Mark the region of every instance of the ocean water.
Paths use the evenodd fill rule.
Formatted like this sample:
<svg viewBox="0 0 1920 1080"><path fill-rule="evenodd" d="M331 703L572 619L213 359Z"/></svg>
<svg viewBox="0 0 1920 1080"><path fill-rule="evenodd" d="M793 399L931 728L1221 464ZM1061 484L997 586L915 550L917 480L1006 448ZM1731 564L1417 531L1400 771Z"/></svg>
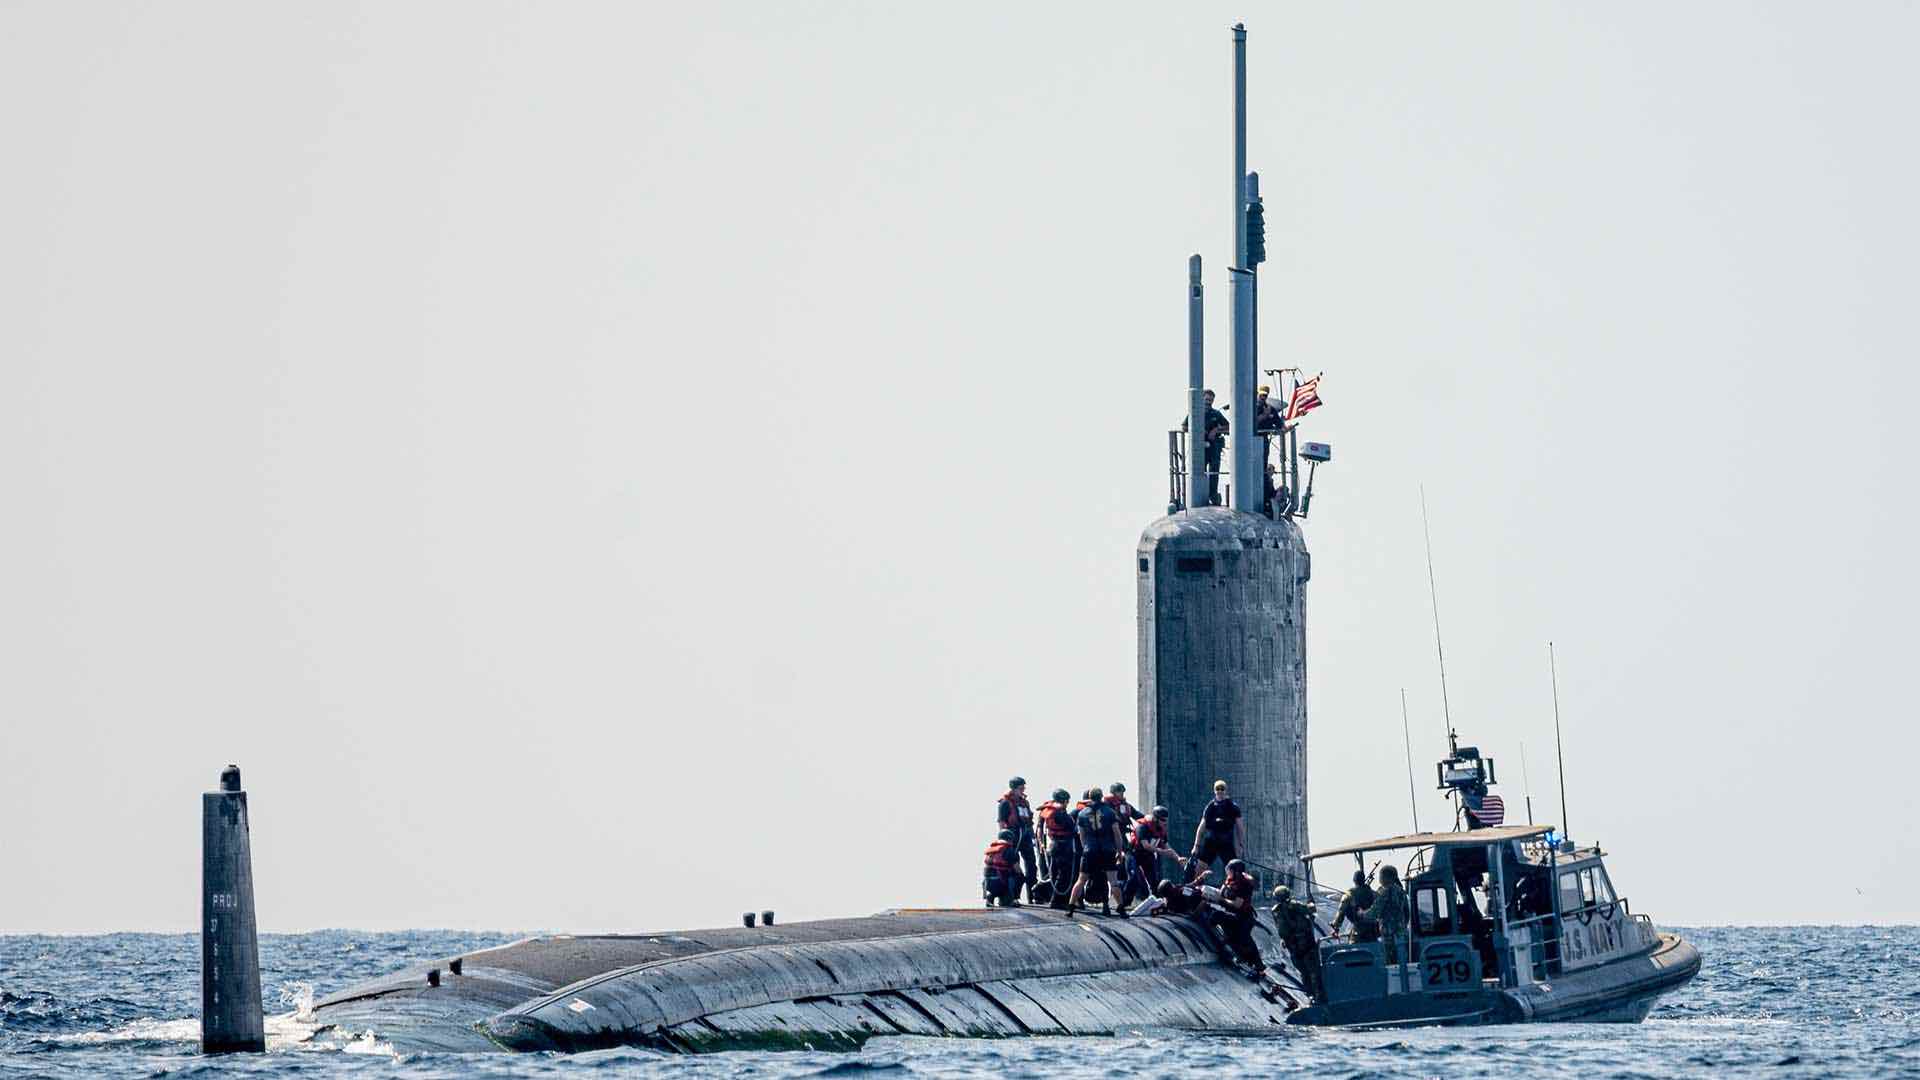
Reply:
<svg viewBox="0 0 1920 1080"><path fill-rule="evenodd" d="M1734 1073L1787 1077L1920 1076L1920 927L1686 928L1706 957L1701 976L1663 1000L1643 1025L1548 1025L1362 1033L1292 1030L1261 1038L1229 1038L1154 1032L1104 1039L954 1040L900 1037L875 1040L859 1053L732 1053L687 1059L642 1051L611 1051L573 1056L400 1054L368 1037L316 1032L305 1011L315 995L406 965L503 942L521 935L417 931L380 934L340 931L262 937L263 981L267 989L269 1053L209 1058L197 1055L198 943L195 935L0 936L0 1076L97 1078L237 1075L302 1077L847 1076L894 1077L1124 1075L1158 1076L1487 1077L1563 1075L1583 1078L1716 1077Z"/></svg>

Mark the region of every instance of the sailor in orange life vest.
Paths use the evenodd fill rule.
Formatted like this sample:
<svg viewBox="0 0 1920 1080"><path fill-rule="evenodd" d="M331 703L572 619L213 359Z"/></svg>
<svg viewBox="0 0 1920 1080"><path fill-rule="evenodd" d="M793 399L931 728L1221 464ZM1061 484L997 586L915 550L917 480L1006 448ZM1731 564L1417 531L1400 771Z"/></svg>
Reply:
<svg viewBox="0 0 1920 1080"><path fill-rule="evenodd" d="M1001 797L996 810L997 824L1001 829L1014 831L1016 838L1015 844L1023 867L1028 902L1032 902L1032 888L1037 879L1037 870L1035 857L1033 812L1025 795L1026 781L1020 776L1010 778L1007 792Z"/></svg>
<svg viewBox="0 0 1920 1080"><path fill-rule="evenodd" d="M1241 809L1228 795L1228 786L1226 780L1216 780L1213 785L1214 798L1203 811L1202 818L1196 829L1194 844L1188 869L1189 880L1199 880L1209 875L1216 859L1229 862L1239 859L1245 850L1245 825Z"/></svg>
<svg viewBox="0 0 1920 1080"><path fill-rule="evenodd" d="M1124 783L1114 782L1109 787L1105 801L1121 816L1123 829L1132 823L1143 819L1146 815L1128 801L1126 797L1126 787Z"/></svg>
<svg viewBox="0 0 1920 1080"><path fill-rule="evenodd" d="M997 899L1002 907L1018 907L1021 878L1014 857L1016 834L1011 830L1003 829L985 851L983 889L987 907L992 907Z"/></svg>
<svg viewBox="0 0 1920 1080"><path fill-rule="evenodd" d="M1160 859L1169 858L1184 866L1187 861L1170 848L1168 830L1169 811L1163 806L1155 806L1151 814L1133 823L1132 831L1131 869L1125 893L1125 904L1132 905L1136 899L1159 895L1162 878Z"/></svg>
<svg viewBox="0 0 1920 1080"><path fill-rule="evenodd" d="M1070 805L1071 795L1065 788L1053 790L1051 800L1042 804L1037 813L1039 824L1037 832L1052 893L1051 904L1059 908L1065 908L1069 891L1078 874L1075 844L1075 827Z"/></svg>

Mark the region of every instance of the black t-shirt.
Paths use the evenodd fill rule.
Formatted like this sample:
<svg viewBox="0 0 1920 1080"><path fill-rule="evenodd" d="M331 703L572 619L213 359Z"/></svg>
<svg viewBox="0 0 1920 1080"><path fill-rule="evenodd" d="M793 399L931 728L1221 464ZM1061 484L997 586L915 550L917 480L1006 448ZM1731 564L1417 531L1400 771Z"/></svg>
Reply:
<svg viewBox="0 0 1920 1080"><path fill-rule="evenodd" d="M1083 848L1090 853L1110 853L1117 850L1113 834L1114 827L1118 824L1118 816L1110 806L1102 802L1077 811L1076 819Z"/></svg>
<svg viewBox="0 0 1920 1080"><path fill-rule="evenodd" d="M1208 834L1224 839L1230 839L1233 835L1235 822L1242 816L1241 810L1231 798L1216 798L1208 804L1203 814L1205 829Z"/></svg>
<svg viewBox="0 0 1920 1080"><path fill-rule="evenodd" d="M1230 424L1224 413L1215 408L1209 407L1206 411L1206 418L1205 423L1207 430L1206 434L1209 442L1223 440L1230 429Z"/></svg>

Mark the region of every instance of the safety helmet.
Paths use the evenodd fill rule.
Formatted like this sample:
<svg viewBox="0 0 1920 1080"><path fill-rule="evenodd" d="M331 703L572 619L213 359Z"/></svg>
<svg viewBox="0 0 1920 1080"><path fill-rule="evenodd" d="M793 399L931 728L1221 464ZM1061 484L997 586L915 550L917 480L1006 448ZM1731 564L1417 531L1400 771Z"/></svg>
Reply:
<svg viewBox="0 0 1920 1080"><path fill-rule="evenodd" d="M1016 840L1016 835L1011 829L1002 829L998 835L998 839L1010 842Z"/></svg>
<svg viewBox="0 0 1920 1080"><path fill-rule="evenodd" d="M1054 801L1061 802L1065 802L1071 799L1071 793L1066 789L1060 788L1053 791L1051 797Z"/></svg>
<svg viewBox="0 0 1920 1080"><path fill-rule="evenodd" d="M1008 787L1011 789L1025 786L1027 782L1023 777L1015 776L1008 781Z"/></svg>
<svg viewBox="0 0 1920 1080"><path fill-rule="evenodd" d="M1124 794L1127 789L1123 782L1114 782L1109 786L1108 791L1111 794Z"/></svg>
<svg viewBox="0 0 1920 1080"><path fill-rule="evenodd" d="M1272 894L1275 899L1283 901L1290 900L1293 894L1290 887L1284 884L1276 887L1273 891Z"/></svg>
<svg viewBox="0 0 1920 1080"><path fill-rule="evenodd" d="M1353 883L1357 886L1364 885L1366 881L1366 876L1364 872L1356 870L1353 875Z"/></svg>
<svg viewBox="0 0 1920 1080"><path fill-rule="evenodd" d="M1157 819L1164 819L1169 816L1169 812L1166 807L1157 805L1152 808L1152 816Z"/></svg>
<svg viewBox="0 0 1920 1080"><path fill-rule="evenodd" d="M1227 865L1227 871L1230 873L1244 873L1246 866L1245 861L1238 859L1233 859Z"/></svg>
<svg viewBox="0 0 1920 1080"><path fill-rule="evenodd" d="M1380 875L1383 883L1397 883L1399 880L1399 874L1395 867L1389 865L1380 867Z"/></svg>

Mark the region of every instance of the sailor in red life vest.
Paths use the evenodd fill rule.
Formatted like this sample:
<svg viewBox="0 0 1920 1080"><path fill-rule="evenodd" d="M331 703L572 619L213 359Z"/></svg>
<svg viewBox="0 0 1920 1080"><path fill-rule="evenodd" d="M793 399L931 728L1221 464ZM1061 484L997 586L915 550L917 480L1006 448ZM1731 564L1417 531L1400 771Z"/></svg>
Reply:
<svg viewBox="0 0 1920 1080"><path fill-rule="evenodd" d="M1037 814L1039 825L1037 832L1052 893L1051 901L1054 907L1065 908L1069 891L1078 874L1075 844L1076 830L1069 805L1072 795L1065 789L1055 789L1051 799L1040 807Z"/></svg>
<svg viewBox="0 0 1920 1080"><path fill-rule="evenodd" d="M1020 907L1018 897L1021 881L1015 859L1016 833L1004 828L985 850L983 888L987 906L992 907L997 898L1003 907Z"/></svg>
<svg viewBox="0 0 1920 1080"><path fill-rule="evenodd" d="M1033 812L1025 794L1026 781L1022 777L1016 776L1009 780L1009 790L1001 797L997 809L997 823L1001 829L1013 831L1016 836L1015 844L1023 867L1028 901L1032 901L1032 886L1038 880L1034 844L1034 823Z"/></svg>
<svg viewBox="0 0 1920 1080"><path fill-rule="evenodd" d="M1126 797L1126 788L1123 783L1115 782L1109 786L1105 800L1122 818L1123 827L1130 823L1139 821L1147 816L1129 802Z"/></svg>
<svg viewBox="0 0 1920 1080"><path fill-rule="evenodd" d="M1227 865L1225 881L1218 891L1215 902L1213 923L1219 927L1228 945L1239 960L1253 968L1256 973L1264 971L1265 966L1251 933L1257 917L1253 899L1257 885L1241 859L1233 859Z"/></svg>
<svg viewBox="0 0 1920 1080"><path fill-rule="evenodd" d="M1130 905L1136 896L1141 897L1159 895L1158 887L1162 879L1160 861L1164 856L1184 865L1185 860L1170 849L1168 827L1169 811L1163 806L1155 806L1151 814L1133 823L1131 842L1134 867L1128 881L1127 901Z"/></svg>

